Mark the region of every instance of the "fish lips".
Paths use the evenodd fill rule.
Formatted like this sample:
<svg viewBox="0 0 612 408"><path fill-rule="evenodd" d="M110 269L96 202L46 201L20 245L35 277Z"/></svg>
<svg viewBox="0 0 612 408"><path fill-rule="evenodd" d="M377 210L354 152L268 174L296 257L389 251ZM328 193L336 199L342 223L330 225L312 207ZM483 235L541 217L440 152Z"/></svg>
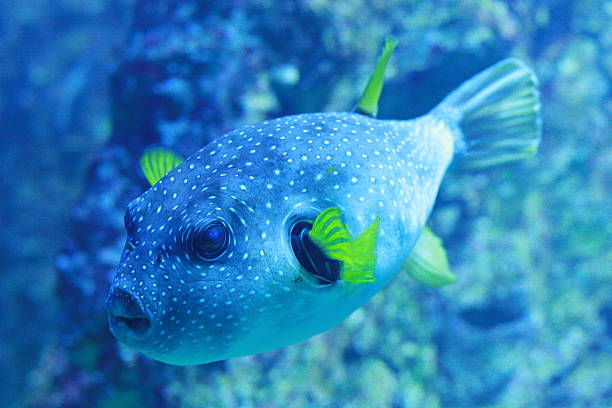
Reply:
<svg viewBox="0 0 612 408"><path fill-rule="evenodd" d="M112 289L107 299L106 303L109 319L109 327L114 336L126 344L136 344L141 342L146 339L152 330L152 320L151 315L146 309L138 297L131 293L123 289L117 287Z"/></svg>

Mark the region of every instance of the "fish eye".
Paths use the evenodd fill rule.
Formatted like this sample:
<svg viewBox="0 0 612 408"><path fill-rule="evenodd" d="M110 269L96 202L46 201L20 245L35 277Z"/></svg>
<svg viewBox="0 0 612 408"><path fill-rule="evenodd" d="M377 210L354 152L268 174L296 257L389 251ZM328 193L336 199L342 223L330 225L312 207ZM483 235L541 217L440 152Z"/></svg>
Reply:
<svg viewBox="0 0 612 408"><path fill-rule="evenodd" d="M190 245L190 249L194 252L196 256L205 261L212 261L217 259L225 253L229 247L230 241L230 229L222 220L214 220L204 225L193 230Z"/></svg>

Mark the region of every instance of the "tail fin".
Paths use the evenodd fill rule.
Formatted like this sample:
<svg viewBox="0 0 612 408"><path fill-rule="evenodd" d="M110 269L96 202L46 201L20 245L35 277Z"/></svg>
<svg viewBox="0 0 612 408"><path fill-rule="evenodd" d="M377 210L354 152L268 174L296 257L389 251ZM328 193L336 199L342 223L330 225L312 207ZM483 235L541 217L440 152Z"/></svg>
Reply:
<svg viewBox="0 0 612 408"><path fill-rule="evenodd" d="M446 97L436 109L440 114L449 115L457 120L459 131L455 142L456 160L461 167L470 169L486 167L530 157L535 154L540 141L541 131L540 105L537 79L532 70L519 60L511 58L503 60L471 78Z"/></svg>

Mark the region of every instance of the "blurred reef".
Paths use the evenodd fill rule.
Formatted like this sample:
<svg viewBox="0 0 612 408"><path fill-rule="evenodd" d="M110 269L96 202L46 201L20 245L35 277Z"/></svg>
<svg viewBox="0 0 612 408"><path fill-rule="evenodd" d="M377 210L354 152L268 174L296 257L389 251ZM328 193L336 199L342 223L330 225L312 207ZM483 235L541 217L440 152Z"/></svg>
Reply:
<svg viewBox="0 0 612 408"><path fill-rule="evenodd" d="M11 0L0 5L0 85L2 188L2 295L0 303L5 317L0 325L0 392L4 402L27 407L499 407L612 407L612 333L610 181L612 177L612 149L610 138L612 51L612 4L606 0L542 1L535 0L462 2L405 0L332 2L327 0L279 1L116 0L81 2L71 0L18 2ZM459 283L441 290L428 289L401 275L385 290L336 329L299 344L263 354L195 367L174 367L155 362L118 345L107 329L104 301L124 243L123 214L127 204L148 186L135 165L144 148L161 144L187 156L215 137L247 123L294 113L350 109L360 93L385 36L391 32L399 38L380 105L381 118L408 118L424 113L467 77L506 56L518 56L533 66L541 81L545 133L538 158L478 174L449 174L444 183L430 224L444 239Z"/></svg>

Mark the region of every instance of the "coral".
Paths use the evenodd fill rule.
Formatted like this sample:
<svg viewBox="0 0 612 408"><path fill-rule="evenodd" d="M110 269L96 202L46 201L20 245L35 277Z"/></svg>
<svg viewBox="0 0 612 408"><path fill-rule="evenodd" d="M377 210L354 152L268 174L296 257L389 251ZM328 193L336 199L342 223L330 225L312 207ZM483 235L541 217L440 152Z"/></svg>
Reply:
<svg viewBox="0 0 612 408"><path fill-rule="evenodd" d="M477 2L378 1L218 2L137 0L127 38L117 55L118 64L110 79L110 99L104 98L105 69L97 66L117 37L104 19L121 7L128 10L129 2L93 3L79 12L85 22L73 25L45 50L17 58L3 69L14 80L27 71L26 87L3 80L3 127L12 140L1 139L6 166L18 170L21 158L30 154L35 158L26 172L48 175L41 180L29 175L19 186L10 177L0 181L14 201L2 203L2 212L20 215L6 224L12 233L25 238L17 243L5 237L0 241L8 270L9 295L1 307L13 311L1 328L5 335L27 316L53 323L57 330L44 327L45 336L34 337L35 325L26 325L23 336L28 352L14 351L7 357L39 364L30 374L24 405L35 407L102 406L429 407L609 407L612 389L599 379L608 377L612 361L607 349L612 331L610 300L610 214L604 211L610 199L610 46L610 6L603 0L541 2L488 0ZM136 168L138 155L150 145L164 145L186 156L216 136L246 123L292 113L350 109L361 91L385 34L396 34L401 42L394 56L380 106L381 118L405 118L424 113L465 78L509 54L529 61L541 80L545 134L538 158L478 174L451 173L444 182L430 224L444 239L458 283L440 290L424 288L403 275L340 326L307 341L275 351L187 369L164 365L119 346L106 328L105 296L124 243L123 212L128 202L147 188ZM15 53L26 32L45 38L39 22L49 18L18 7L2 6L25 21L22 26L9 26L2 51ZM53 117L32 102L41 91L63 95ZM52 279L49 255L66 234L55 264L57 275ZM100 33L104 50L75 57L96 44L92 33ZM30 152L17 138L25 135L42 150ZM24 225L23 211L46 214ZM19 265L28 265L25 275L15 279ZM17 385L19 373L2 370ZM52 59L49 50L62 50L66 54ZM77 7L71 2L62 0L63 8ZM9 307L15 299L25 308Z"/></svg>

